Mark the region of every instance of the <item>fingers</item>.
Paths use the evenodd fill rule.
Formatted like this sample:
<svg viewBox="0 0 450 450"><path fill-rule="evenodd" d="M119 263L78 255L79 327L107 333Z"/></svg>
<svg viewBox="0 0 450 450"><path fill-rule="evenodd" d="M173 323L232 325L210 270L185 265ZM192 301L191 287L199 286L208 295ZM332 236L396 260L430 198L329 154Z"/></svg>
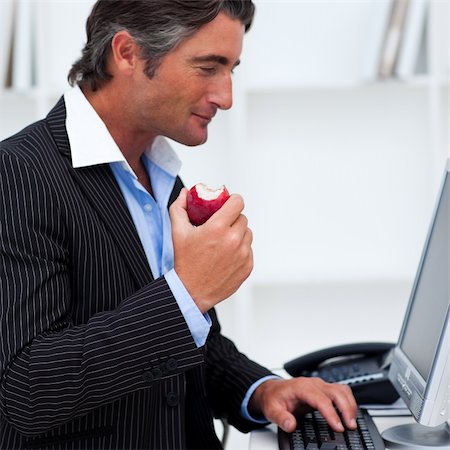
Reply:
<svg viewBox="0 0 450 450"><path fill-rule="evenodd" d="M296 420L294 414L310 409L319 410L332 429L337 432L344 432L344 426L339 415L339 411L347 428L356 429L356 418L357 405L350 388L344 385L327 383L318 378L304 378L300 377L295 379L279 381L268 385L260 391L262 397L255 397L266 418L276 423L279 427L288 432L292 432L296 426Z"/></svg>
<svg viewBox="0 0 450 450"><path fill-rule="evenodd" d="M211 226L223 225L224 226L231 226L238 222L238 226L244 229L247 227L247 219L241 214L244 208L244 202L242 197L237 194L231 194L230 198L225 203L207 222ZM188 191L186 188L182 188L178 197L172 204L169 210L171 221L189 221L187 213L187 197Z"/></svg>
<svg viewBox="0 0 450 450"><path fill-rule="evenodd" d="M208 224L214 225L217 223L222 223L227 226L231 226L237 221L241 214L244 208L244 203L243 199L240 195L236 194L232 194L229 198L223 205L207 222Z"/></svg>
<svg viewBox="0 0 450 450"><path fill-rule="evenodd" d="M350 388L346 385L333 385L338 389L333 391L332 399L334 403L337 407L341 413L345 423L346 428L355 429L357 425L355 418L357 410L357 404L355 399Z"/></svg>
<svg viewBox="0 0 450 450"><path fill-rule="evenodd" d="M244 240L247 245L251 246L251 245L253 241L253 233L251 229L249 228L247 228L244 235Z"/></svg>
<svg viewBox="0 0 450 450"><path fill-rule="evenodd" d="M335 408L332 402L328 399L325 401L321 402L317 409L318 409L327 422L335 432L343 432L345 428L338 414L337 413Z"/></svg>
<svg viewBox="0 0 450 450"><path fill-rule="evenodd" d="M253 234L251 230L248 226L248 220L246 216L241 213L232 226L238 238L238 240L242 241L246 245L251 245L253 241Z"/></svg>
<svg viewBox="0 0 450 450"><path fill-rule="evenodd" d="M232 232L229 236L230 240L236 244L236 246L251 246L253 239L253 233L248 227L248 219L242 212L244 204L242 197L236 194L232 194L228 200L204 225L206 228L219 230L223 232L224 228L231 228Z"/></svg>
<svg viewBox="0 0 450 450"><path fill-rule="evenodd" d="M317 385L319 392L315 394L315 399L309 403L320 412L335 432L344 432L344 426L336 409L336 406L343 418L347 428L352 429L356 429L356 414L357 406L350 388L348 386L340 384L332 384L326 383L321 380L317 379Z"/></svg>

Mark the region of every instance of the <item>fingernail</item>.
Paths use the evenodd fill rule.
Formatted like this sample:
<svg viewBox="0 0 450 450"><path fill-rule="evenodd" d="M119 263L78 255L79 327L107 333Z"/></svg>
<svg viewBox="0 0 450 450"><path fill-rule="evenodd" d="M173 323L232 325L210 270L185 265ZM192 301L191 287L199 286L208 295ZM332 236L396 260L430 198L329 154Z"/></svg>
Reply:
<svg viewBox="0 0 450 450"><path fill-rule="evenodd" d="M344 431L344 427L341 421L338 421L337 423L337 427L340 432L343 432Z"/></svg>
<svg viewBox="0 0 450 450"><path fill-rule="evenodd" d="M288 419L286 419L283 423L283 429L284 431L288 431L289 430L291 425L291 421Z"/></svg>
<svg viewBox="0 0 450 450"><path fill-rule="evenodd" d="M350 421L350 425L352 428L356 428L357 426L356 420L355 419L351 419Z"/></svg>

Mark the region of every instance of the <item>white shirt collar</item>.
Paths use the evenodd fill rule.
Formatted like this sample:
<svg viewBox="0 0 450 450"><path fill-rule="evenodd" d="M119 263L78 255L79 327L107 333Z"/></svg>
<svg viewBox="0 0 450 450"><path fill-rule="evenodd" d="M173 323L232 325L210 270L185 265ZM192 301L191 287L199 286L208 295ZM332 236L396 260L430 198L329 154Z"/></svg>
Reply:
<svg viewBox="0 0 450 450"><path fill-rule="evenodd" d="M126 169L134 173L100 117L84 95L79 87L75 86L64 94L66 110L66 127L70 144L73 168L77 168L115 162L123 162ZM178 174L182 163L170 145L164 137L158 136L153 142L152 146L146 149L145 153L148 158L164 170L174 177Z"/></svg>

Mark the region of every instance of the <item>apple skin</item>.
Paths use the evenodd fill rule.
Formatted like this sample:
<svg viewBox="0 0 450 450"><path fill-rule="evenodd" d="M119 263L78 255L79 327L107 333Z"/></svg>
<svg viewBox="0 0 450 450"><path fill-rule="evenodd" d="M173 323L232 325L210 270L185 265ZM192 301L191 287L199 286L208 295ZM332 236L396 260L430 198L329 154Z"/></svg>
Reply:
<svg viewBox="0 0 450 450"><path fill-rule="evenodd" d="M230 195L225 185L218 189L212 189L202 183L198 183L189 190L187 196L187 212L191 223L196 226L202 225L204 223L227 201Z"/></svg>

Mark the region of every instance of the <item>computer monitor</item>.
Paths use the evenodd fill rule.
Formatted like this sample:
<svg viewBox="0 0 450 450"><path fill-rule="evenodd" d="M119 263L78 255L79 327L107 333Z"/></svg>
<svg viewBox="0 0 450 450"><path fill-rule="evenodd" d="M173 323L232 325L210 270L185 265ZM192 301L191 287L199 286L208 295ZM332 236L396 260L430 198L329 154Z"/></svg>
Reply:
<svg viewBox="0 0 450 450"><path fill-rule="evenodd" d="M447 163L438 198L413 286L403 324L397 344L394 350L389 373L390 380L410 410L417 423L392 428L385 431L383 436L389 448L419 449L434 448L450 448L450 429L446 421L450 418L450 277L450 158Z"/></svg>

